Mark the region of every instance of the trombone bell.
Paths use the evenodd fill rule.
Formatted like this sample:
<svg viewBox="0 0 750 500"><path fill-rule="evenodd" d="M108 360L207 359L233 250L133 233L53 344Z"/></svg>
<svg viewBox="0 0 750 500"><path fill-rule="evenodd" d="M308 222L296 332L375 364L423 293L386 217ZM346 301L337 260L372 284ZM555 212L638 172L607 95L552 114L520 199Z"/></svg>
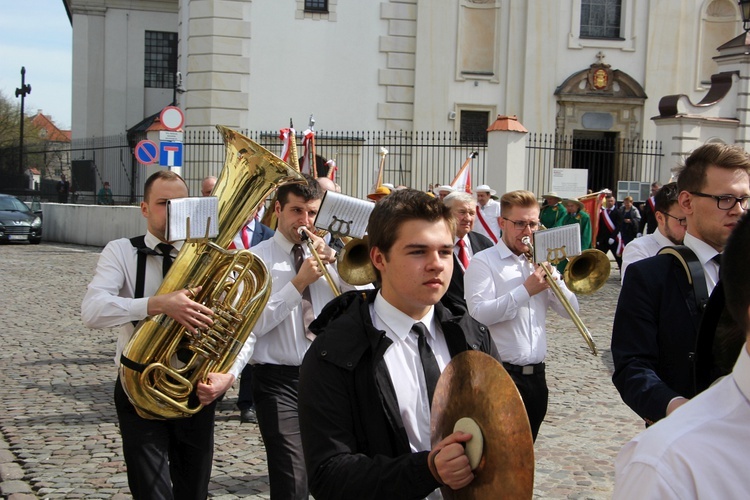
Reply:
<svg viewBox="0 0 750 500"><path fill-rule="evenodd" d="M368 237L366 234L362 239L352 238L345 246L339 254L337 259L338 263L337 267L339 275L343 281L354 286L361 286L373 283L377 280L375 269L370 259L369 250Z"/></svg>
<svg viewBox="0 0 750 500"><path fill-rule="evenodd" d="M611 266L608 258L602 251L595 249L588 249L583 251L580 255L576 256L569 260L563 274L563 279L568 289L577 294L590 294L600 289L605 283L610 276Z"/></svg>

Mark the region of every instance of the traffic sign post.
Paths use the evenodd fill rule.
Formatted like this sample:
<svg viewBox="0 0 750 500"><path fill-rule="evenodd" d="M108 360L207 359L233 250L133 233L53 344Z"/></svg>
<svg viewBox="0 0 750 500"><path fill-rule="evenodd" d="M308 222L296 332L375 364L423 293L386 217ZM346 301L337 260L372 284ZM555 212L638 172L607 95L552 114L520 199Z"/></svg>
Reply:
<svg viewBox="0 0 750 500"><path fill-rule="evenodd" d="M138 162L144 165L149 165L158 161L159 157L159 148L155 142L148 140L141 140L136 146L134 153Z"/></svg>
<svg viewBox="0 0 750 500"><path fill-rule="evenodd" d="M176 131L182 128L184 121L184 114L180 108L173 106L167 106L161 111L160 118L161 123L168 131Z"/></svg>
<svg viewBox="0 0 750 500"><path fill-rule="evenodd" d="M183 143L179 142L160 142L159 164L162 166L173 167L182 167Z"/></svg>

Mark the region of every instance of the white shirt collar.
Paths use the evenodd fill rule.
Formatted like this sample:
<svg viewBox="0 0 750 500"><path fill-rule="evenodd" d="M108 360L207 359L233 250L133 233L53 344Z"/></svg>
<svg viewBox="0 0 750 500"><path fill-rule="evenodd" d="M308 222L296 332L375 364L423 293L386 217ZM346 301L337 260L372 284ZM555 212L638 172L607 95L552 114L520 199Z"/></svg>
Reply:
<svg viewBox="0 0 750 500"><path fill-rule="evenodd" d="M668 246L676 245L661 232L661 228L657 228L652 234L653 239L659 244L661 248Z"/></svg>
<svg viewBox="0 0 750 500"><path fill-rule="evenodd" d="M747 350L748 346L746 342L742 347L740 354L733 370L733 377L739 389L743 394L747 400L750 400L750 355Z"/></svg>
<svg viewBox="0 0 750 500"><path fill-rule="evenodd" d="M273 241L287 254L291 254L292 249L295 244L287 239L281 232L277 230L272 237ZM302 245L304 251L305 245Z"/></svg>
<svg viewBox="0 0 750 500"><path fill-rule="evenodd" d="M157 245L163 242L154 235L147 230L144 239L146 246L152 249L155 249ZM182 247L184 243L184 240L181 240L170 243L176 249L171 253L175 255Z"/></svg>
<svg viewBox="0 0 750 500"><path fill-rule="evenodd" d="M434 317L434 306L430 307L427 313L420 320L415 320L392 305L382 296L381 291L378 291L374 304L374 311L383 322L399 339L404 340L411 330L413 325L418 322L422 322L427 327L430 337L434 339L434 329L432 324Z"/></svg>
<svg viewBox="0 0 750 500"><path fill-rule="evenodd" d="M718 252L713 247L687 232L686 232L683 243L691 249L697 256L701 264L705 267L706 263L712 259Z"/></svg>

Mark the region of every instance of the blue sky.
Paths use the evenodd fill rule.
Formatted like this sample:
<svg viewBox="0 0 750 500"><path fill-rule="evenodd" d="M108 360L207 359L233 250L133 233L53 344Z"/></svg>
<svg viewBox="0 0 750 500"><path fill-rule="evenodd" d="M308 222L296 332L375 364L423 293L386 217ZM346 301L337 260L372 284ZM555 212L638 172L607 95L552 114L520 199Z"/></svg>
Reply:
<svg viewBox="0 0 750 500"><path fill-rule="evenodd" d="M26 83L31 85L32 91L25 99L25 111L27 115L34 115L40 108L45 115L50 115L60 129L69 129L71 124L72 48L72 28L66 14L62 0L0 0L0 91L5 97L20 103L20 98L15 98L15 89L21 86L21 66L26 67Z"/></svg>

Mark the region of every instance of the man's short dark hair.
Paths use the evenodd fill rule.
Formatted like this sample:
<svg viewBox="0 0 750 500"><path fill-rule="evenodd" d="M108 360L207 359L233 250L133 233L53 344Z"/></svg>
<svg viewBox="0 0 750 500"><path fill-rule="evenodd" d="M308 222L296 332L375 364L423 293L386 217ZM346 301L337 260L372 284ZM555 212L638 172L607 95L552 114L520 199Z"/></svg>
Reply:
<svg viewBox="0 0 750 500"><path fill-rule="evenodd" d="M750 217L746 211L732 232L722 255L720 271L720 277L724 287L727 309L744 333L750 332L750 319L748 312L750 305L750 263L747 250L750 246Z"/></svg>
<svg viewBox="0 0 750 500"><path fill-rule="evenodd" d="M143 198L145 202L148 202L149 197L151 188L154 182L159 179L170 181L175 180L180 180L187 188L189 194L189 189L183 178L175 172L168 170L158 170L147 179L144 186L144 193Z"/></svg>
<svg viewBox="0 0 750 500"><path fill-rule="evenodd" d="M679 192L676 182L671 182L662 186L657 192L654 197L655 199L655 210L664 213L668 213L672 206L677 203Z"/></svg>
<svg viewBox="0 0 750 500"><path fill-rule="evenodd" d="M741 169L750 175L750 156L741 148L737 146L718 143L710 143L699 147L692 152L685 161L683 166L677 172L677 185L679 191L697 192L704 188L706 181L706 171L711 166L733 170Z"/></svg>
<svg viewBox="0 0 750 500"><path fill-rule="evenodd" d="M424 192L412 189L396 190L378 202L370 215L368 225L369 249L377 247L386 256L398 238L400 226L404 223L413 220L424 220L429 222L444 221L451 234L455 234L455 227L456 223L452 216L449 208L445 206L440 199L430 196Z"/></svg>
<svg viewBox="0 0 750 500"><path fill-rule="evenodd" d="M279 202L282 210L288 201L289 193L302 198L303 198L305 202L321 199L323 196L324 192L318 183L316 179L307 174L303 174L303 176L308 183L292 184L286 184L278 188L277 193L277 199Z"/></svg>

